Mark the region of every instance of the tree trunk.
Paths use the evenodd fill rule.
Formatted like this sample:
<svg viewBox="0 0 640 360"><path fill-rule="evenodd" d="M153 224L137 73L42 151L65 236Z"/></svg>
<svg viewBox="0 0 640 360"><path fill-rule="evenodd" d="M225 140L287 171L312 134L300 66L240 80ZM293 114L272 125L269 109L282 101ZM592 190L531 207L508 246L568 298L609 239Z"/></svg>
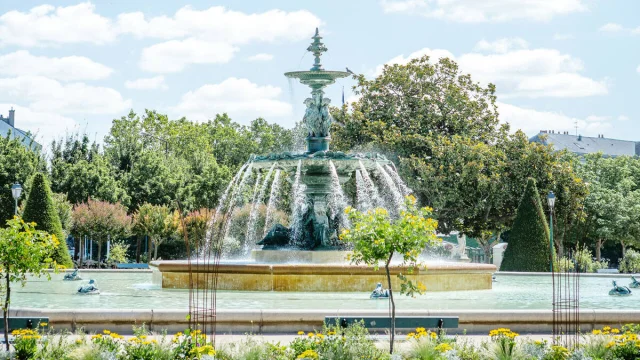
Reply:
<svg viewBox="0 0 640 360"><path fill-rule="evenodd" d="M603 244L603 243L602 239L598 239L596 245L596 259L599 263L601 260L601 248Z"/></svg>
<svg viewBox="0 0 640 360"><path fill-rule="evenodd" d="M147 263L150 263L151 259L151 255L152 241L151 237L148 236L147 239Z"/></svg>
<svg viewBox="0 0 640 360"><path fill-rule="evenodd" d="M564 253L564 248L562 239L555 240L557 239L555 237L554 239L555 246L557 249L557 258L559 259L563 257Z"/></svg>
<svg viewBox="0 0 640 360"><path fill-rule="evenodd" d="M137 242L136 247L136 263L140 263L141 247L141 239L139 235L135 237Z"/></svg>
<svg viewBox="0 0 640 360"><path fill-rule="evenodd" d="M158 254L158 245L160 244L156 243L154 245L154 258L152 259L156 260L158 257L157 252Z"/></svg>
<svg viewBox="0 0 640 360"><path fill-rule="evenodd" d="M4 338L6 346L6 351L9 352L10 348L8 334L9 336L9 326L8 321L9 321L8 317L10 297L10 281L9 266L5 266L6 276L5 274L6 284L6 294L4 308Z"/></svg>
<svg viewBox="0 0 640 360"><path fill-rule="evenodd" d="M99 238L98 243L98 257L97 255L98 268L101 268L100 263L101 259L102 243L102 242Z"/></svg>
<svg viewBox="0 0 640 360"><path fill-rule="evenodd" d="M79 241L79 255L78 264L78 268L81 268L82 266L83 259L84 255L84 239L81 237Z"/></svg>
<svg viewBox="0 0 640 360"><path fill-rule="evenodd" d="M491 248L490 244L489 244L482 246L484 254L484 263L489 264L491 263Z"/></svg>
<svg viewBox="0 0 640 360"><path fill-rule="evenodd" d="M620 240L620 241L622 248L622 258L624 258L626 254L626 246L624 240Z"/></svg>
<svg viewBox="0 0 640 360"><path fill-rule="evenodd" d="M390 354L393 354L394 341L395 335L395 304L393 296L391 279L389 266L393 255L392 253L386 263L385 266L388 284L389 297L391 305L391 317L390 350Z"/></svg>

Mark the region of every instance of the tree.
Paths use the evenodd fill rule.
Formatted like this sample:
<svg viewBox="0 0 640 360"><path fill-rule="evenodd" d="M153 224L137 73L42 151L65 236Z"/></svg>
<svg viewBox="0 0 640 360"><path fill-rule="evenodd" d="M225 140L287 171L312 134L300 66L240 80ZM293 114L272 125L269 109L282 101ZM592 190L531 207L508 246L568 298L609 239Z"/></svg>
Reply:
<svg viewBox="0 0 640 360"><path fill-rule="evenodd" d="M510 232L509 241L501 266L501 271L545 272L550 270L551 255L549 230L540 199L535 180L530 178L517 211L516 217Z"/></svg>
<svg viewBox="0 0 640 360"><path fill-rule="evenodd" d="M5 281L5 300L3 305L4 327L4 339L7 352L10 345L8 339L9 334L8 317L11 293L11 282L20 282L23 287L27 278L27 274L39 277L43 275L50 276L46 271L53 261L51 257L51 250L59 248L60 242L55 236L42 231L36 231L34 223L27 223L18 217L7 222L7 228L0 228L0 273Z"/></svg>
<svg viewBox="0 0 640 360"><path fill-rule="evenodd" d="M353 244L353 254L350 262L357 264L364 263L378 270L380 263L384 264L387 280L391 305L391 328L390 353L393 353L393 349L395 330L395 307L390 272L390 264L392 257L396 254L401 255L403 260L402 266L407 266L410 274L417 265L418 257L425 247L434 244L438 239L435 235L438 222L430 218L431 209L427 208L417 209L415 197L409 196L406 200L407 210L402 212L398 219L392 220L385 209L379 208L364 213L347 207L346 212L352 224L352 230L344 229L340 236L341 240ZM425 289L421 283L415 284L407 279L406 275L400 274L398 276L401 282L400 294L412 296L417 293L421 294Z"/></svg>
<svg viewBox="0 0 640 360"><path fill-rule="evenodd" d="M53 260L58 264L68 267L73 266L66 243L66 239L62 230L62 226L57 209L54 203L48 181L46 177L43 173L37 173L33 178L31 186L23 213L23 218L25 222L34 222L36 229L44 231L55 236L59 241L59 245L55 250L53 256Z"/></svg>
<svg viewBox="0 0 640 360"><path fill-rule="evenodd" d="M210 228L210 222L214 217L216 211L207 208L203 208L191 212L184 217L180 227L180 232L188 238L190 251L193 253L203 248L204 243L206 240L206 235Z"/></svg>
<svg viewBox="0 0 640 360"><path fill-rule="evenodd" d="M169 239L176 236L180 223L179 213L170 211L167 206L159 206L146 203L139 207L137 211L134 215L134 231L139 235L148 236L149 246L148 248L149 252L148 261L151 261L151 248L153 243L154 251L154 259L157 258L158 247L164 242Z"/></svg>
<svg viewBox="0 0 640 360"><path fill-rule="evenodd" d="M51 180L53 191L66 194L69 201L73 204L85 202L90 198L113 202L122 201L127 202L128 198L116 178L114 169L101 152L99 147L95 142L91 144L86 134L81 138L76 134L67 136L63 141L52 141Z"/></svg>
<svg viewBox="0 0 640 360"><path fill-rule="evenodd" d="M14 214L14 200L10 189L13 184L17 182L23 186L23 193L22 197L25 198L29 191L29 181L37 171L44 171L45 161L39 152L30 147L19 139L13 137L10 133L5 136L0 136L0 223L4 225L6 221L13 218Z"/></svg>
<svg viewBox="0 0 640 360"><path fill-rule="evenodd" d="M94 240L98 242L98 263L100 263L102 252L102 245L110 239L115 240L127 236L131 228L131 217L127 215L127 210L122 204L118 203L114 204L102 201L89 199L86 203L78 205L74 208L74 218L77 225L76 232L81 235L89 235Z"/></svg>
<svg viewBox="0 0 640 360"><path fill-rule="evenodd" d="M52 198L60 220L62 228L63 235L65 240L71 232L73 228L73 206L67 199L67 195L58 193L53 193Z"/></svg>

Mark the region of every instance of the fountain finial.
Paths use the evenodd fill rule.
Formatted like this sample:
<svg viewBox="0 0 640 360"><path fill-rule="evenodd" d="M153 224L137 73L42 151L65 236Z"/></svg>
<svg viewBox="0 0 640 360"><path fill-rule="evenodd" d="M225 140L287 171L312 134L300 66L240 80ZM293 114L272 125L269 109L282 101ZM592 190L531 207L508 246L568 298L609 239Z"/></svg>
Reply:
<svg viewBox="0 0 640 360"><path fill-rule="evenodd" d="M320 71L324 70L322 67L320 60L322 53L328 50L325 45L321 41L322 37L319 34L319 30L320 29L316 28L315 35L312 37L313 41L307 49L308 51L313 53L315 57L314 64L310 71Z"/></svg>

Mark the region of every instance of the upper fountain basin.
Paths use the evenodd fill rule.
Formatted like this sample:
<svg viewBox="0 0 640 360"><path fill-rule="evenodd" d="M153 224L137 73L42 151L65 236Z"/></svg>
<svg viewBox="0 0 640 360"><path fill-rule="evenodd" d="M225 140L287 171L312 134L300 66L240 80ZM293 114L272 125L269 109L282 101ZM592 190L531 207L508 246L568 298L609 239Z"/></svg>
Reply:
<svg viewBox="0 0 640 360"><path fill-rule="evenodd" d="M306 85L315 84L329 85L334 83L336 79L350 76L350 73L341 71L310 70L312 71L298 71L288 72L283 75L289 78L295 78L300 80L300 82Z"/></svg>

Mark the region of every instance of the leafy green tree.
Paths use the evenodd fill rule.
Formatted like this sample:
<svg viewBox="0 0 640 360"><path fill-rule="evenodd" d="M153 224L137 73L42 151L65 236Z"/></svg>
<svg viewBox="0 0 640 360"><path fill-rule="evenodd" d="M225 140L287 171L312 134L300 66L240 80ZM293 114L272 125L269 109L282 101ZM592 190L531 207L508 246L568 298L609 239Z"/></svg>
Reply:
<svg viewBox="0 0 640 360"><path fill-rule="evenodd" d="M4 341L6 345L6 351L9 351L10 344L8 340L9 333L8 316L11 294L11 282L20 282L24 287L28 275L39 277L43 275L49 276L47 270L52 263L51 250L59 248L60 244L58 239L44 231L35 230L35 224L24 222L19 216L7 222L7 228L0 228L0 273L5 281L5 300L3 305L4 327Z"/></svg>
<svg viewBox="0 0 640 360"><path fill-rule="evenodd" d="M98 243L98 255L97 259L100 264L102 254L102 247L109 239L113 240L117 240L127 236L131 228L131 218L127 213L126 207L119 203L114 204L102 201L89 199L86 203L77 205L74 209L74 217L76 224L76 233L89 236Z"/></svg>
<svg viewBox="0 0 640 360"><path fill-rule="evenodd" d="M25 198L29 191L29 181L37 171L44 171L45 162L40 153L36 150L31 149L27 144L23 143L20 139L14 138L10 133L5 136L0 136L0 223L4 224L6 220L12 219L14 215L15 205L11 190L11 186L17 182L23 186L22 198Z"/></svg>
<svg viewBox="0 0 640 360"><path fill-rule="evenodd" d="M517 211L516 217L510 232L509 241L501 266L501 271L545 272L550 271L551 251L549 241L550 241L549 230L537 188L535 180L532 178L527 181L527 186Z"/></svg>
<svg viewBox="0 0 640 360"><path fill-rule="evenodd" d="M385 209L380 208L363 213L351 208L345 209L353 228L343 230L340 236L341 240L353 244L353 254L350 262L357 264L367 264L377 270L382 262L385 269L391 306L390 353L393 353L393 348L395 332L395 307L390 270L390 263L394 255L402 256L402 266L408 265L408 272L411 273L418 264L418 256L426 247L435 243L438 239L435 235L438 222L430 218L431 210L425 207L420 209L416 208L416 199L409 195L406 202L407 210L402 212L398 219L393 220ZM417 293L421 294L426 288L420 283L415 284L407 279L406 275L400 273L398 277L401 283L400 293L412 296Z"/></svg>
<svg viewBox="0 0 640 360"><path fill-rule="evenodd" d="M46 177L43 173L37 173L33 178L23 214L23 218L25 222L31 222L35 223L36 229L44 231L54 236L59 241L59 245L55 249L53 256L53 260L57 263L64 266L69 267L73 266L69 253L57 209L54 203L48 181Z"/></svg>
<svg viewBox="0 0 640 360"><path fill-rule="evenodd" d="M170 210L167 206L160 206L146 203L139 207L137 211L134 215L134 230L138 235L147 236L149 243L148 249L149 251L148 261L152 259L150 255L153 244L154 252L153 260L157 257L158 248L161 244L170 239L176 237L180 224L179 214Z"/></svg>
<svg viewBox="0 0 640 360"><path fill-rule="evenodd" d="M114 169L102 153L98 145L90 142L86 134L80 138L77 134L69 135L63 140L52 142L51 179L53 191L66 194L69 201L74 204L85 202L90 198L112 202L129 200L117 179Z"/></svg>
<svg viewBox="0 0 640 360"><path fill-rule="evenodd" d="M206 240L207 233L210 228L210 221L214 218L215 210L204 208L189 212L182 220L180 228L180 233L188 239L190 251L194 253L201 249Z"/></svg>
<svg viewBox="0 0 640 360"><path fill-rule="evenodd" d="M54 193L52 194L52 198L60 220L62 228L63 235L65 240L71 232L73 228L73 206L67 199L66 194Z"/></svg>

